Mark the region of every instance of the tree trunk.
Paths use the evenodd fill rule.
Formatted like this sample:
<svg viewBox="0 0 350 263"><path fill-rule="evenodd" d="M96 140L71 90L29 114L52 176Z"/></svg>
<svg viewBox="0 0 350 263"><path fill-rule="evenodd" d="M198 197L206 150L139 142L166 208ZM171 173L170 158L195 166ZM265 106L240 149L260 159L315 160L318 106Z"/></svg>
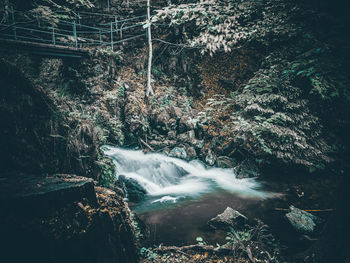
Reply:
<svg viewBox="0 0 350 263"><path fill-rule="evenodd" d="M147 85L147 90L146 95L149 96L149 94L153 95L154 93L152 88L151 81L152 76L151 75L152 57L153 56L151 32L151 25L150 6L150 0L147 0L147 22L148 26L147 30L148 34L149 55L148 64Z"/></svg>

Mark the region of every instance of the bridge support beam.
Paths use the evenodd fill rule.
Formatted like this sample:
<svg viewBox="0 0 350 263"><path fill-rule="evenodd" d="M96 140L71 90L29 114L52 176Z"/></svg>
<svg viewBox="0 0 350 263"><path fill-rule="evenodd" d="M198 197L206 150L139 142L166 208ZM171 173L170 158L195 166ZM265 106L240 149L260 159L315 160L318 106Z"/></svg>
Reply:
<svg viewBox="0 0 350 263"><path fill-rule="evenodd" d="M111 37L111 46L112 52L114 50L113 35L113 22L110 23Z"/></svg>
<svg viewBox="0 0 350 263"><path fill-rule="evenodd" d="M55 29L56 28L52 27L52 41L53 45L56 45L55 34Z"/></svg>
<svg viewBox="0 0 350 263"><path fill-rule="evenodd" d="M78 45L76 44L78 44L77 35L76 27L76 23L77 22L73 21L73 33L75 41L75 46L77 49Z"/></svg>
<svg viewBox="0 0 350 263"><path fill-rule="evenodd" d="M15 14L14 11L13 6L11 6L12 18L13 27L14 39L17 40L17 33L15 24L16 24L15 18Z"/></svg>

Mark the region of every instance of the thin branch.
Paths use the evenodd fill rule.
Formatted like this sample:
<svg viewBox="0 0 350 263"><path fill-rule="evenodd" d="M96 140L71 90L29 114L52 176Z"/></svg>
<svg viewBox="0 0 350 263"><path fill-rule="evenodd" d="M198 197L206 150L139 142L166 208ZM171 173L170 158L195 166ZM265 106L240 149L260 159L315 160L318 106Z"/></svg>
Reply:
<svg viewBox="0 0 350 263"><path fill-rule="evenodd" d="M202 48L206 47L204 45L202 46L193 46L185 44L181 44L173 43L159 39L156 39L158 38L152 40L160 42L167 44L180 47L189 48Z"/></svg>

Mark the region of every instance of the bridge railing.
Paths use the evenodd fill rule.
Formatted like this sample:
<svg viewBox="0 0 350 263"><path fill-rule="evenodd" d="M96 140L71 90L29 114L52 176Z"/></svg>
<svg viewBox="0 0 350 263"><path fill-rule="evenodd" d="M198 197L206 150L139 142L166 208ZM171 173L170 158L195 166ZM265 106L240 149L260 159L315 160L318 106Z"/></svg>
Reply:
<svg viewBox="0 0 350 263"><path fill-rule="evenodd" d="M116 15L84 12L77 13L72 20L68 20L55 18L53 24L50 24L46 21L37 17L33 17L23 12L11 9L7 11L7 19L0 24L0 38L19 40L37 43L41 43L64 46L69 46L77 48L85 48L103 46L109 46L113 49L116 44L147 36L146 31L143 27L146 16L144 15L124 19ZM95 16L99 16L104 19L97 23L90 23L94 20L84 21L84 15Z"/></svg>

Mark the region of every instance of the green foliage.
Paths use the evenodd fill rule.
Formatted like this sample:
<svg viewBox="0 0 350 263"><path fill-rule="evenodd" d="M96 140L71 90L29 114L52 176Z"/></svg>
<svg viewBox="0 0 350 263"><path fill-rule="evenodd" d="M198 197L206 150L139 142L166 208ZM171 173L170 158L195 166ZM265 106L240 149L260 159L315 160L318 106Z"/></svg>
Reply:
<svg viewBox="0 0 350 263"><path fill-rule="evenodd" d="M103 153L100 153L97 161L96 162L101 172L99 180L99 182L102 186L109 187L111 186L115 179L115 166L112 160L109 158L103 155Z"/></svg>
<svg viewBox="0 0 350 263"><path fill-rule="evenodd" d="M308 109L307 100L303 99L301 89L292 85L289 71L272 66L269 68L261 71L253 77L245 87L242 93L236 96L234 102L234 106L237 110L233 114L231 118L234 124L234 132L239 134L243 140L242 146L248 150L263 155L269 155L275 158L280 159L288 163L292 162L309 166L320 160L326 161L327 157L323 154L327 151L327 144L320 138L322 126L317 117L312 115ZM270 89L260 89L260 87L270 87ZM277 94L271 92L277 90Z"/></svg>
<svg viewBox="0 0 350 263"><path fill-rule="evenodd" d="M106 57L114 59L118 62L123 60L123 52L120 50L115 50L115 51L109 46L102 48L98 48L96 51L96 56L102 57Z"/></svg>
<svg viewBox="0 0 350 263"><path fill-rule="evenodd" d="M272 1L239 0L235 1L223 0L207 0L194 3L167 6L160 10L156 10L156 14L151 21L156 22L166 22L172 27L180 28L184 31L184 35L190 46L203 47L203 53L208 52L211 54L221 50L228 52L233 48L253 40L257 42L266 43L267 40L271 41L271 39L280 40L284 38L293 36L298 30L299 26L293 22L293 16L303 12L287 1L280 0Z"/></svg>
<svg viewBox="0 0 350 263"><path fill-rule="evenodd" d="M130 212L131 223L134 229L134 233L137 241L140 242L143 237L143 235L138 223L133 212ZM147 249L143 247L140 252L142 254L140 255L145 255L147 250Z"/></svg>
<svg viewBox="0 0 350 263"><path fill-rule="evenodd" d="M197 241L199 245L207 245L207 244L203 239L202 237L196 237L196 241Z"/></svg>
<svg viewBox="0 0 350 263"><path fill-rule="evenodd" d="M244 231L236 231L235 229L231 228L229 232L226 233L226 240L231 243L234 244L240 242L250 241L252 238L253 229L248 230Z"/></svg>
<svg viewBox="0 0 350 263"><path fill-rule="evenodd" d="M140 250L141 257L142 255L144 258L148 258L149 260L153 260L157 258L158 254L154 252L153 251L151 248L142 247Z"/></svg>

